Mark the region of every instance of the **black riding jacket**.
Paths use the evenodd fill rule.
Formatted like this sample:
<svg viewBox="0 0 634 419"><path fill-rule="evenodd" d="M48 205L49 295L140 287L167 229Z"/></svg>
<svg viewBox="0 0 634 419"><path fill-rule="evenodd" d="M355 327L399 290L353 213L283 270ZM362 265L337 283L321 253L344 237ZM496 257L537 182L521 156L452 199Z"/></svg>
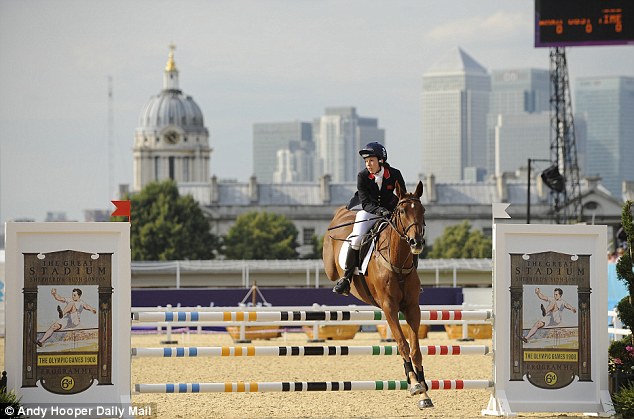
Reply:
<svg viewBox="0 0 634 419"><path fill-rule="evenodd" d="M374 174L370 173L367 168L358 173L357 180L357 190L347 206L348 210L360 204L363 210L374 214L378 214L380 208L387 208L390 212L394 210L398 202L398 198L395 194L396 182L399 182L402 193L406 193L406 186L400 171L386 163L383 163L384 173L380 191L374 179Z"/></svg>

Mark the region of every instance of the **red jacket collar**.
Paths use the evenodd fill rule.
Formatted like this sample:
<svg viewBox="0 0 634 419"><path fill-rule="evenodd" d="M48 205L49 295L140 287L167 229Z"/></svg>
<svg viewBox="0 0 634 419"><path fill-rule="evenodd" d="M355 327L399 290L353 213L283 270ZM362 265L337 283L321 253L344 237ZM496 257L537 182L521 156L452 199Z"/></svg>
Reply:
<svg viewBox="0 0 634 419"><path fill-rule="evenodd" d="M384 174L383 177L384 179L388 179L390 176L390 172L388 166L383 166L384 170ZM369 173L368 179L374 179L375 177L376 176L372 173Z"/></svg>

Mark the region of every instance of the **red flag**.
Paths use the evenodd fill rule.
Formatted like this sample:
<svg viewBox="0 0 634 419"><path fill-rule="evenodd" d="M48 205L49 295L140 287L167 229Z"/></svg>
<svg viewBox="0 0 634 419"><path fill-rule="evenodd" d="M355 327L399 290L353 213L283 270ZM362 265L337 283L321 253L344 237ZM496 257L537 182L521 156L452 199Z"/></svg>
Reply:
<svg viewBox="0 0 634 419"><path fill-rule="evenodd" d="M130 222L131 214L131 201L129 200L125 200L123 201L111 201L115 206L116 208L114 212L112 212L111 216L127 216Z"/></svg>

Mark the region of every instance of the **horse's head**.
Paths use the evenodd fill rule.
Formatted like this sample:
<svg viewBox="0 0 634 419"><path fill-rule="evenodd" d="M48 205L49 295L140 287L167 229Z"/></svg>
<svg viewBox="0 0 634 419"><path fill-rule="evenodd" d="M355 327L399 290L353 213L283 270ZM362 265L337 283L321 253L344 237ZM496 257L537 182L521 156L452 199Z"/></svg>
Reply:
<svg viewBox="0 0 634 419"><path fill-rule="evenodd" d="M394 213L394 219L403 239L407 240L410 247L411 252L416 255L422 253L425 243L425 208L422 204L420 198L423 193L423 184L419 181L414 193L403 193L397 181L395 191L399 200Z"/></svg>

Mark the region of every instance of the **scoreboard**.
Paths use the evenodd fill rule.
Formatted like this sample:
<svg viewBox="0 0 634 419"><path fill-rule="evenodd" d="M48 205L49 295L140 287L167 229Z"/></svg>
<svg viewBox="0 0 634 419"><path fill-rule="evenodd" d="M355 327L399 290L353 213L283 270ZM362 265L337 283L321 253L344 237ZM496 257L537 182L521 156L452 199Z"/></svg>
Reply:
<svg viewBox="0 0 634 419"><path fill-rule="evenodd" d="M620 45L629 44L634 45L634 0L535 0L535 47L581 46L588 45Z"/></svg>

